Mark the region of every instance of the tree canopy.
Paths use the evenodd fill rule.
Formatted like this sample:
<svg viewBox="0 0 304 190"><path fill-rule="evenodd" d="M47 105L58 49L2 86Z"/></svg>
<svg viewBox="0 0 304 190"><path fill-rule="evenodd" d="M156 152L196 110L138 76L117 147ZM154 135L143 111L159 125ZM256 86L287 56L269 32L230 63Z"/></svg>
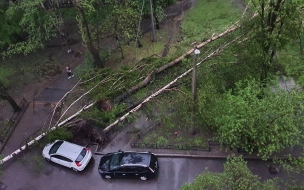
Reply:
<svg viewBox="0 0 304 190"><path fill-rule="evenodd" d="M256 151L265 158L268 158L272 153L281 151L286 147L291 147L297 144L300 144L301 139L303 139L303 117L300 116L304 113L302 101L304 97L304 93L293 90L290 92L277 88L271 87L263 89L263 98L260 97L260 89L259 82L249 79L238 82L233 90L229 90L224 94L219 102L219 112L215 119L215 122L218 127L219 140L224 144L226 144L234 148L241 148L250 153Z"/></svg>
<svg viewBox="0 0 304 190"><path fill-rule="evenodd" d="M257 190L255 189L264 190L275 190L280 189L277 179L271 180L267 180L262 182L260 178L252 173L247 166L247 162L242 159L242 157L237 157L231 156L233 157L229 157L224 165L224 171L221 173L214 173L207 170L196 178L193 183L187 183L182 186L181 190L222 190L227 189L250 190Z"/></svg>

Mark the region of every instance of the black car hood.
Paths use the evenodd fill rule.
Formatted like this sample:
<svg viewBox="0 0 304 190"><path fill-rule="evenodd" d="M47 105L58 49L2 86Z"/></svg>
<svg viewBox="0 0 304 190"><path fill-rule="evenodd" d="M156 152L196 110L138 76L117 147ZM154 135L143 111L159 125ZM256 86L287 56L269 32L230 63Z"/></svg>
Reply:
<svg viewBox="0 0 304 190"><path fill-rule="evenodd" d="M109 169L109 163L111 156L112 155L106 155L102 157L100 161L99 166L98 168L103 171L108 171Z"/></svg>

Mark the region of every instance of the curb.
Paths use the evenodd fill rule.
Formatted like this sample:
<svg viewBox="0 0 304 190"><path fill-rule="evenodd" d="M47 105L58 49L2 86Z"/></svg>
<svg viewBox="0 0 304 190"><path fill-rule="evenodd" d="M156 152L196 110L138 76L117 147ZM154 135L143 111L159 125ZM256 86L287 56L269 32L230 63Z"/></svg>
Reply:
<svg viewBox="0 0 304 190"><path fill-rule="evenodd" d="M181 154L165 154L160 154L154 153L157 157L170 158L197 158L214 159L227 159L227 157L232 155L234 154L226 155L228 156L214 155L199 155ZM262 160L262 158L256 157L244 156L242 155L243 158L247 160ZM93 153L96 155L105 155L108 153L98 152ZM267 159L270 160L274 160L272 159Z"/></svg>
<svg viewBox="0 0 304 190"><path fill-rule="evenodd" d="M225 156L223 155L200 155L186 154L162 153L154 153L157 157L170 158L194 158L211 159L227 159L228 156L236 155L234 154L230 154ZM244 160L257 160L262 161L260 160L267 161L272 161L274 158L270 158L266 160L264 160L260 157L245 156L240 154L235 156L242 156ZM98 152L93 153L96 155L105 155L108 153ZM274 159L279 159L284 160L287 158L276 158ZM151 151L147 151L145 152L149 152ZM144 152L146 151L141 151Z"/></svg>
<svg viewBox="0 0 304 190"><path fill-rule="evenodd" d="M154 154L159 157L178 158L200 158L213 159L211 158L216 159L227 159L227 157L232 155L234 154L230 154L226 156L216 155L197 155L181 154ZM252 157L244 156L242 155L243 158L247 160L262 160L262 158L256 157Z"/></svg>

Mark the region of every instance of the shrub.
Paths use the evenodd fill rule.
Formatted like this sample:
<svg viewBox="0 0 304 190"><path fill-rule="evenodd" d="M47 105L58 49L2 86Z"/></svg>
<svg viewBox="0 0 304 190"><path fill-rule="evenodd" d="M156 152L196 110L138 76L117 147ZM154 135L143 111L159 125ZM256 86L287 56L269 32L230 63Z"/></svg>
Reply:
<svg viewBox="0 0 304 190"><path fill-rule="evenodd" d="M46 139L47 143L53 142L53 141L61 139L59 140L67 140L67 141L72 139L73 136L71 132L66 128L59 128L47 134Z"/></svg>

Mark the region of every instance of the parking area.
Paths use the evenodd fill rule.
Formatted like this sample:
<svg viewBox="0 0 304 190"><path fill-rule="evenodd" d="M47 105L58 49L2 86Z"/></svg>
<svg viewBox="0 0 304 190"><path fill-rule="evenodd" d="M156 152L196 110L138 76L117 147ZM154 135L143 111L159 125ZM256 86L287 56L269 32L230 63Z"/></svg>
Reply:
<svg viewBox="0 0 304 190"><path fill-rule="evenodd" d="M205 171L207 167L209 171L220 172L223 170L223 163L226 161L222 159L205 159L183 158L159 158L159 162L160 170L157 178L145 181L133 179L112 179L106 180L101 178L97 170L99 161L101 157L100 155L95 155L83 172L75 172L72 170L56 164L48 162L42 159L40 150L33 149L20 156L19 158L16 158L3 169L3 173L0 181L7 186L6 190L62 190L66 189L81 190L109 189L118 190L127 190L131 189L146 190L178 190L184 183L193 181L197 175ZM287 173L281 172L277 175L271 175L267 169L267 163L259 161L249 161L248 166L254 173L260 175L264 179L276 177L285 177Z"/></svg>
<svg viewBox="0 0 304 190"><path fill-rule="evenodd" d="M47 162L41 158L40 151L31 150L13 161L9 165L5 167L1 178L1 182L8 186L6 189L10 190L52 190L71 189L75 190L114 189L124 190L131 189L160 190L175 190L180 188L183 183L193 181L196 175L204 171L207 166L212 171L222 171L223 167L222 166L223 160L211 160L176 158L159 158L159 162L160 168L158 177L150 180L144 181L133 179L112 179L106 180L101 178L97 170L99 161L102 156L95 155L83 172L75 172L72 170L56 164Z"/></svg>

